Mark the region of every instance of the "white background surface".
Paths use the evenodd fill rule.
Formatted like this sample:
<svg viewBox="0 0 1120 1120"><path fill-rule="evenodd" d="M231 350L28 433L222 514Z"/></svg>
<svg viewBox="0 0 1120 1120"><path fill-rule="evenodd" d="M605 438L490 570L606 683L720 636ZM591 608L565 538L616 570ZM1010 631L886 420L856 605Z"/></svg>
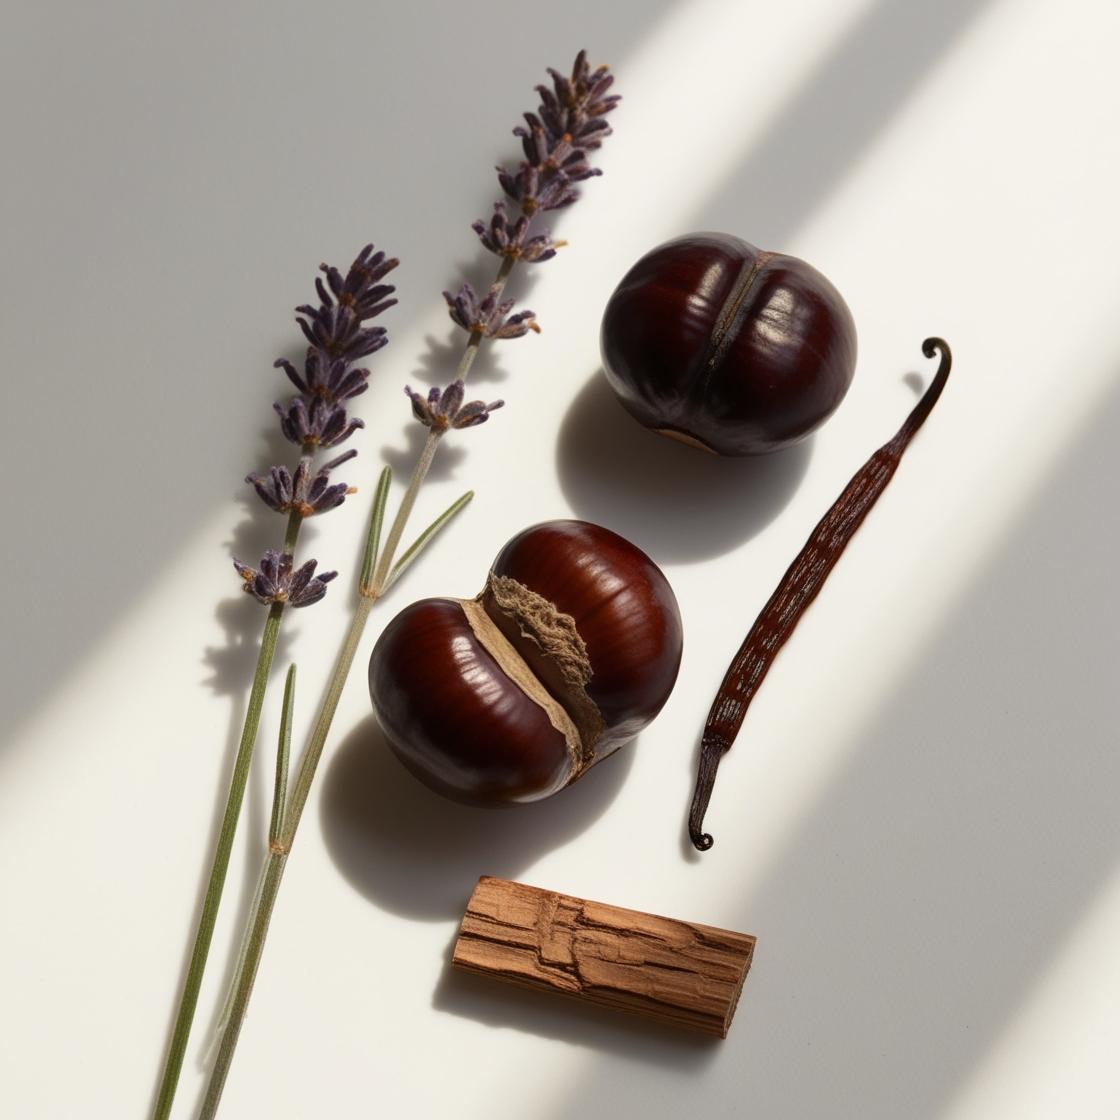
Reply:
<svg viewBox="0 0 1120 1120"><path fill-rule="evenodd" d="M0 794L0 1059L6 1117L140 1117L149 1109L245 698L262 612L237 592L228 554L257 555L283 528L239 483L280 453L269 404L286 390L270 362L301 347L289 309L308 298L319 260L345 265L367 239L402 257L398 295L347 475L363 492L305 535L304 553L344 573L320 607L290 616L278 665L300 661L297 731L306 727L344 624L371 484L383 460L404 474L419 443L400 386L447 380L458 345L438 292L489 267L468 226L497 196L490 165L518 154L510 130L548 64L564 69L580 45L613 66L624 101L584 199L557 224L570 248L516 283L545 333L499 347L474 376L477 395L509 402L492 422L445 447L420 507L429 517L469 486L476 502L375 616L359 665L390 612L425 594L474 594L500 544L528 523L573 514L610 525L652 553L676 587L687 631L683 671L669 706L629 751L547 805L492 815L444 804L398 771L373 727L361 671L352 680L292 859L222 1111L228 1117L454 1116L546 1120L584 1116L1115 1117L1120 1016L1116 561L1120 255L1115 4L1032 0L807 0L791 3L482 4L7 4L1 43L0 315L5 363L6 590ZM635 428L598 380L597 322L608 293L635 257L663 239L705 227L807 257L846 294L860 330L860 368L843 408L807 446L767 462L715 462ZM757 934L758 952L730 1038L717 1045L448 975L446 956L465 900L481 872ZM898 427L931 371L918 346L932 332L949 338L958 361L944 398L762 690L723 769L708 819L717 847L699 858L682 839L699 730L726 663L806 534L858 465ZM279 694L273 691L176 1113L190 1116L204 1082L204 1043L262 846Z"/></svg>

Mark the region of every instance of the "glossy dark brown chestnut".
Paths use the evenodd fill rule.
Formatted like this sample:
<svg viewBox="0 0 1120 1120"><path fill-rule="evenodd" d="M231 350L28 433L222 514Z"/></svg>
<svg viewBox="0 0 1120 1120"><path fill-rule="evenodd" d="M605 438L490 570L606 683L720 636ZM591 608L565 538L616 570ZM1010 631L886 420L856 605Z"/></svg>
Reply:
<svg viewBox="0 0 1120 1120"><path fill-rule="evenodd" d="M601 348L608 381L627 410L649 429L720 454L736 456L769 452L799 441L822 423L840 404L853 378L857 346L853 317L839 293L823 275L799 258L759 250L736 236L701 232L673 240L647 253L630 269L609 300L602 324Z"/></svg>
<svg viewBox="0 0 1120 1120"><path fill-rule="evenodd" d="M661 570L638 548L608 529L580 521L551 521L529 528L512 539L497 556L483 591L473 600L427 599L410 605L389 623L373 650L369 670L371 699L387 739L402 762L427 785L458 800L487 804L539 800L565 787L636 734L664 705L676 680L682 649L682 629L675 597Z"/></svg>

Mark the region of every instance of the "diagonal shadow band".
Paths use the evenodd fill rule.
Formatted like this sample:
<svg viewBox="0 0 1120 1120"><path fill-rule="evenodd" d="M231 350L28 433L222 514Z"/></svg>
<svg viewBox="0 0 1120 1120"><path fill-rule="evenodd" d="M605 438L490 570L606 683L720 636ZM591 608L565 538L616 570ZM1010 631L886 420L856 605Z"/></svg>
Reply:
<svg viewBox="0 0 1120 1120"><path fill-rule="evenodd" d="M151 51L126 50L120 11L97 13L107 52L90 52L74 21L50 43L57 82L41 90L34 112L15 115L10 147L41 154L17 162L7 183L19 221L4 228L8 266L0 283L9 369L38 369L49 338L50 387L38 376L12 378L7 407L22 418L5 441L6 467L16 477L34 462L36 499L21 512L20 533L35 564L23 566L4 632L14 650L0 687L0 752L12 751L27 720L149 588L248 470L261 468L239 416L262 417L285 387L271 360L298 339L290 307L306 299L316 265L325 255L338 265L368 237L403 259L394 279L402 301L385 320L397 338L409 329L409 308L422 315L443 304L438 291L492 267L470 227L501 193L488 165L518 158L520 147L509 131L532 101L542 66L575 55L588 28L595 54L621 62L636 43L632 10L570 0L562 30L548 13L517 12L519 32L533 39L538 21L552 32L549 54L520 50L470 71L469 128L446 128L449 105L460 106L465 61L491 55L492 27L467 8L439 8L439 36L413 5L375 9L351 2L352 18L316 21L273 19L263 31L252 5L229 15L220 38L200 13L155 14L147 30ZM431 376L445 353L438 338L418 360L393 346L375 359L375 379L393 378L394 409L406 447L412 423L396 385ZM324 102L352 105L356 74L376 92L377 112L365 111L360 142L348 114L322 114ZM347 152L346 174L309 175L307 150ZM335 61L316 81L315 99L295 80L310 52ZM41 53L32 39L8 79L33 84ZM42 293L56 285L62 268L73 293L65 316ZM367 434L356 442L367 478L376 477L378 445ZM672 0L643 4L643 20L652 26L673 6ZM478 365L478 381L501 381L501 368L487 360ZM509 288L518 297L532 287L527 269ZM288 274L293 259L307 261L307 273ZM420 54L426 83L416 88ZM229 563L215 550L214 567Z"/></svg>
<svg viewBox="0 0 1120 1120"><path fill-rule="evenodd" d="M780 112L722 186L703 202L704 227L740 233L753 243L779 249L787 248L801 227L894 118L907 98L989 5L991 0L944 0L936 5L905 0L877 0L850 26Z"/></svg>
<svg viewBox="0 0 1120 1120"><path fill-rule="evenodd" d="M699 200L692 210L706 225L741 230L759 241L780 245L804 222L859 153L874 138L960 30L986 6L985 0L951 0L941 5L913 5L894 0L879 0L846 32L723 187ZM254 464L221 447L192 471L175 471L162 478L160 496L150 495L147 517L113 518L77 511L69 536L83 541L86 583L98 589L78 613L53 590L66 584L71 557L51 514L32 507L27 533L41 539L35 574L37 593L16 604L6 635L23 653L4 686L4 736L7 740L142 590L136 572L158 572L161 557L185 541L211 505L205 498L226 477L234 481ZM148 336L132 338L134 360L160 362L161 378L141 378L115 359L116 347L106 340L100 347L112 358L82 384L61 454L38 464L40 488L69 493L72 477L94 460L108 476L127 477L135 453L130 444L103 440L102 433L120 424L120 400L133 400L137 417L191 410L204 390L242 382L242 371L211 355L200 370L190 349L168 360L167 351L188 329L177 322L154 325ZM618 58L633 41L633 14L624 6L583 11L574 2L567 11L573 25L586 26L593 10L595 50ZM439 218L410 247L410 259L422 272L446 257L447 232ZM403 49L381 60L383 83L409 89L410 53ZM424 44L425 52L446 51L446 72L454 72L463 37L450 32ZM187 463L193 460L195 432L172 432L160 450ZM183 256L179 271L201 285L213 272L213 260ZM407 201L408 181L380 186L378 196L387 212ZM83 355L97 352L99 324L114 321L108 314L80 336ZM237 185L257 193L257 169L236 162ZM491 90L505 88L500 74L483 69L477 77ZM673 10L672 3L643 6L647 22ZM8 450L20 458L30 457L33 442L22 448L19 432ZM66 633L66 643L38 641L41 633ZM143 260L116 261L121 273L131 273ZM382 22L408 18L389 10L379 15ZM281 138L262 134L261 144L281 145ZM128 199L113 195L108 199L117 210ZM225 216L228 198L214 203ZM427 138L418 135L413 143L423 149ZM454 133L445 142L463 145ZM129 221L148 220L134 211ZM392 40L391 25L382 30Z"/></svg>
<svg viewBox="0 0 1120 1120"><path fill-rule="evenodd" d="M1114 873L1120 854L1114 799L1120 776L1112 695L1120 629L1120 601L1070 593L1075 586L1110 587L1120 531L1101 481L1115 476L1115 432L1120 424L1120 386L944 624L851 756L740 908L739 927L755 930L768 949L752 970L750 994L737 1018L734 1042L705 1072L711 1093L731 1092L744 1108L763 1116L859 1116L868 1120L939 1116L1009 1022L1066 934ZM603 1063L581 1079L554 1115L626 1108L651 1118L677 1116L686 1105L689 1083L654 1069L620 1102L617 1076ZM723 765L722 781L735 785L734 752ZM749 719L736 751L750 750ZM743 798L764 796L764 790L742 790ZM735 843L726 824L721 843Z"/></svg>

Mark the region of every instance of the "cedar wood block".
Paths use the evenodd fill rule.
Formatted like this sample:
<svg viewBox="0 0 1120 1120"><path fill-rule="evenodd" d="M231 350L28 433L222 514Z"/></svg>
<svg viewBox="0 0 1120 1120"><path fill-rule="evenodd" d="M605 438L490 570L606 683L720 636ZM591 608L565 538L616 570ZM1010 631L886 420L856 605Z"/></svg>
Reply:
<svg viewBox="0 0 1120 1120"><path fill-rule="evenodd" d="M722 1038L726 1036L753 954L756 939L752 936L590 901L484 875L476 886L467 907L452 957L454 967L530 988L557 992Z"/></svg>

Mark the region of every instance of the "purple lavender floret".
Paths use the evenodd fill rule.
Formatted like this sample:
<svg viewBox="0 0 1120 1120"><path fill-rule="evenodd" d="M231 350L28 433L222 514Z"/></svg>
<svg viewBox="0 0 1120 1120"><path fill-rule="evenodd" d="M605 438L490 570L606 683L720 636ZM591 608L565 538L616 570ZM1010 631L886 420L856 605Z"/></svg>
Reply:
<svg viewBox="0 0 1120 1120"><path fill-rule="evenodd" d="M523 215L531 217L540 211L558 209L569 205L578 199L580 193L562 172L548 172L522 161L516 173L511 173L501 167L497 168L499 182L507 196L520 207Z"/></svg>
<svg viewBox="0 0 1120 1120"><path fill-rule="evenodd" d="M521 137L527 164L546 172L561 172L569 181L579 181L603 173L599 170L591 168L587 163L584 150L573 145L568 134L554 139L549 136L540 119L533 113L523 114L529 128L518 126L513 131L515 135Z"/></svg>
<svg viewBox="0 0 1120 1120"><path fill-rule="evenodd" d="M349 419L346 408L342 405L317 397L308 398L301 395L292 398L286 405L276 401L273 407L279 416L282 431L286 438L305 449L316 446L326 448L335 446L345 441L357 430L364 427L364 422L358 418Z"/></svg>
<svg viewBox="0 0 1120 1120"><path fill-rule="evenodd" d="M490 223L476 221L472 227L486 248L497 255L527 262L538 262L547 260L556 255L556 250L566 243L553 239L549 231L545 230L532 237L527 237L531 219L523 215L511 224L504 204L497 201Z"/></svg>
<svg viewBox="0 0 1120 1120"><path fill-rule="evenodd" d="M380 326L363 329L357 316L347 307L302 305L296 308L298 314L305 317L297 320L309 344L331 358L342 358L349 362L357 361L374 353L387 344L386 329Z"/></svg>
<svg viewBox="0 0 1120 1120"><path fill-rule="evenodd" d="M318 278L315 282L321 305L304 304L296 308L299 324L311 347L321 352L325 360L343 359L352 363L375 352L387 343L385 327L364 328L362 324L397 303L391 296L396 289L379 281L400 263L396 258L388 258L370 244L362 250L344 277L339 270L325 264L319 266L326 279Z"/></svg>
<svg viewBox="0 0 1120 1120"><path fill-rule="evenodd" d="M602 117L614 109L621 98L607 93L614 80L607 66L601 66L592 72L587 61L586 51L581 50L576 57L570 77L549 69L553 82L553 90L541 85L536 88L541 97L540 117L552 140L568 137L573 144L587 150L597 149L611 130Z"/></svg>
<svg viewBox="0 0 1120 1120"><path fill-rule="evenodd" d="M345 359L327 359L320 350L308 348L303 374L299 373L291 362L283 358L276 360L273 367L283 369L292 382L302 394L308 397L318 397L331 403L337 403L357 396L367 390L370 371L364 368L350 367Z"/></svg>
<svg viewBox="0 0 1120 1120"><path fill-rule="evenodd" d="M297 513L306 518L335 508L356 490L343 483L331 484L329 480L330 471L356 456L357 451L351 450L325 464L312 475L309 457L302 457L293 475L284 465L272 467L267 475L252 473L244 480L253 486L262 501L278 513Z"/></svg>
<svg viewBox="0 0 1120 1120"><path fill-rule="evenodd" d="M283 603L296 608L310 605L322 599L326 592L326 585L337 576L337 572L329 571L315 576L316 560L310 559L293 572L293 556L273 549L264 553L258 570L235 559L233 563L244 582L243 590L263 604Z"/></svg>
<svg viewBox="0 0 1120 1120"><path fill-rule="evenodd" d="M446 290L442 293L449 307L449 313L452 320L469 332L493 339L506 339L519 337L531 330L539 333L540 328L536 322L534 312L526 310L514 315L508 315L514 305L514 299L499 301L501 285L492 285L486 296L480 300L470 283L464 283L456 295Z"/></svg>
<svg viewBox="0 0 1120 1120"><path fill-rule="evenodd" d="M363 248L344 277L339 270L324 263L319 267L326 277L326 287L320 278L316 280L316 287L322 303L327 306L332 299L326 292L327 287L340 306L350 308L360 320L371 318L396 303L396 299L385 299L395 291L394 286L377 284L382 278L399 265L399 259L386 257L383 251L374 252L374 246L370 244Z"/></svg>
<svg viewBox="0 0 1120 1120"><path fill-rule="evenodd" d="M465 386L463 380L457 380L442 391L437 387L432 387L426 397L407 386L404 391L411 401L414 416L427 427L442 433L450 428L461 429L481 424L487 420L491 412L504 406L504 401L500 400L488 403L478 400L463 404Z"/></svg>

